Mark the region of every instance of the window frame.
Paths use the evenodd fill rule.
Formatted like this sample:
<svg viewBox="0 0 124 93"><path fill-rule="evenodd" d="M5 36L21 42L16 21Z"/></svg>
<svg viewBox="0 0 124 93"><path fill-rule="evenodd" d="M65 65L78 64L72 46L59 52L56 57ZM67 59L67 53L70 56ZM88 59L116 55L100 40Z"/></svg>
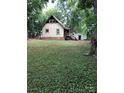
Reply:
<svg viewBox="0 0 124 93"><path fill-rule="evenodd" d="M45 33L49 33L49 29L45 29Z"/></svg>
<svg viewBox="0 0 124 93"><path fill-rule="evenodd" d="M50 18L49 23L55 23L57 22L53 19L51 19Z"/></svg>
<svg viewBox="0 0 124 93"><path fill-rule="evenodd" d="M56 35L60 35L60 29L57 28L56 31Z"/></svg>

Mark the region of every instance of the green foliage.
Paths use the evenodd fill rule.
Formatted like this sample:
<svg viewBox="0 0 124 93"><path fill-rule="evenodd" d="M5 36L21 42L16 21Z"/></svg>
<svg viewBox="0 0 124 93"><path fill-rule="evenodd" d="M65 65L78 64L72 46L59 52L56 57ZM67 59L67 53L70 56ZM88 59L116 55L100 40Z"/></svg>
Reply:
<svg viewBox="0 0 124 93"><path fill-rule="evenodd" d="M87 34L89 39L90 38L91 38L92 35L90 34L94 31L96 31L96 16L94 12L93 1L94 0L60 0L60 3L59 1L58 6L60 10L63 14L65 18L68 18L64 21L68 21L66 22L66 26L70 27L72 31L77 32L84 33L82 34Z"/></svg>
<svg viewBox="0 0 124 93"><path fill-rule="evenodd" d="M83 56L82 52L83 53L89 51L90 47L89 42L83 41L84 42L78 41L61 41L55 40L49 41L44 40L46 41L36 40L31 40L33 41L28 41L28 67L27 71L28 75L27 76L28 80L27 84L28 84L27 92L30 93L96 93L96 88L97 78L96 74L97 74L96 62L96 58L92 56Z"/></svg>
<svg viewBox="0 0 124 93"><path fill-rule="evenodd" d="M97 21L96 23L97 17L96 18L97 14L97 0L79 0L78 7L82 9L85 9L86 13L86 17L87 17L86 19L86 23L88 28L88 34L87 32L88 36L89 38L90 36L91 42L91 50L89 54L92 55L96 54L95 55L97 54ZM91 11L90 8L94 10L93 11L94 14L92 14L92 12L90 14L90 10Z"/></svg>
<svg viewBox="0 0 124 93"><path fill-rule="evenodd" d="M84 22L85 16L85 11L84 10L80 10L77 5L78 5L78 4L77 0L66 0L68 1L64 0L60 0L60 2L58 2L58 7L59 9L62 13L65 19L64 18L64 22L65 22L67 27L70 27L72 31L76 32L80 32L85 34L87 29L87 27L85 27L85 20ZM83 28L84 26L85 28L86 29Z"/></svg>
<svg viewBox="0 0 124 93"><path fill-rule="evenodd" d="M88 39L90 39L94 36L93 35L92 33L96 32L97 28L96 29L97 21L96 17L97 18L95 13L94 15L94 11L92 7L91 9L87 9L85 10L86 14L86 22L85 20L88 30L87 31Z"/></svg>
<svg viewBox="0 0 124 93"><path fill-rule="evenodd" d="M91 33L95 31L96 31L96 15L94 11L94 5L93 1L95 0L58 0L57 5L55 8L47 10L48 11L44 12L42 10L47 0L28 0L27 5L28 5L27 9L28 13L27 12L28 19L27 17L28 27L28 35L32 37L34 37L38 35L40 35L41 30L44 25L45 22L49 16L53 15L55 16L62 21L65 25L66 26L70 28L74 32L78 32L89 35L88 36L88 38L91 38L92 34Z"/></svg>
<svg viewBox="0 0 124 93"><path fill-rule="evenodd" d="M91 8L93 6L94 2L94 0L78 0L78 6L82 9Z"/></svg>
<svg viewBox="0 0 124 93"><path fill-rule="evenodd" d="M50 9L44 12L40 11L42 12L39 14L39 20L45 19L46 21L47 19L47 18L51 16L52 15L56 16L58 19L61 19L62 14L58 9L54 8L53 8L51 9Z"/></svg>
<svg viewBox="0 0 124 93"><path fill-rule="evenodd" d="M97 18L96 14L97 10L96 7L97 9L97 0L78 0L78 6L81 10L84 9L86 14L86 20L85 21L88 29L87 30L87 36L90 40L91 39L95 37L96 39L96 35L92 34L94 33L98 33L96 32L97 30Z"/></svg>
<svg viewBox="0 0 124 93"><path fill-rule="evenodd" d="M37 19L38 19L39 12L40 12L44 5L46 1L47 0L27 0L27 26L28 30L27 28L28 32L28 36L31 37L33 37L38 36L36 35L41 32L38 31L40 30L40 25L39 27L40 24Z"/></svg>

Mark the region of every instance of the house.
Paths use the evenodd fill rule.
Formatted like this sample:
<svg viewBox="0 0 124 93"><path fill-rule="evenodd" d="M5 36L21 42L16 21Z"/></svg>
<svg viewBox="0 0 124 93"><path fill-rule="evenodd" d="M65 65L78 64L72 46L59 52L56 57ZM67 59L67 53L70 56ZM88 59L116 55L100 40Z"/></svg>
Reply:
<svg viewBox="0 0 124 93"><path fill-rule="evenodd" d="M45 24L42 29L41 39L52 39L65 40L68 35L69 37L70 29L70 28L64 26L64 24L58 19L54 16L50 16L45 23Z"/></svg>

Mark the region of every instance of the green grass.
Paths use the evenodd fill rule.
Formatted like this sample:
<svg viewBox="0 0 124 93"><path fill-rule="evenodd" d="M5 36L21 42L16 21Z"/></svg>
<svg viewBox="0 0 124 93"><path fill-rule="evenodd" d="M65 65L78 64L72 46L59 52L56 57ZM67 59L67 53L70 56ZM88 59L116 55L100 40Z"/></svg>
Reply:
<svg viewBox="0 0 124 93"><path fill-rule="evenodd" d="M27 62L28 68L28 89L28 93L96 93L97 72L97 67L96 58L93 56L84 56L83 54L88 52L90 48L89 42L85 41L69 41L45 40L29 40L28 43L28 64Z"/></svg>

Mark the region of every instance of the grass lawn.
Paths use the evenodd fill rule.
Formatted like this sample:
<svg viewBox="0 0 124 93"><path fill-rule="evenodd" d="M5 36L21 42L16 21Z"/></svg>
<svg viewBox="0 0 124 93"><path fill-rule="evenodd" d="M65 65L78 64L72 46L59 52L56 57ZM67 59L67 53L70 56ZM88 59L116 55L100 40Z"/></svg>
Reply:
<svg viewBox="0 0 124 93"><path fill-rule="evenodd" d="M93 56L84 56L83 54L88 52L90 48L89 42L87 41L71 41L43 40L28 40L28 59L27 63L28 69L28 83L28 93L96 93L97 72L97 67L96 58Z"/></svg>

